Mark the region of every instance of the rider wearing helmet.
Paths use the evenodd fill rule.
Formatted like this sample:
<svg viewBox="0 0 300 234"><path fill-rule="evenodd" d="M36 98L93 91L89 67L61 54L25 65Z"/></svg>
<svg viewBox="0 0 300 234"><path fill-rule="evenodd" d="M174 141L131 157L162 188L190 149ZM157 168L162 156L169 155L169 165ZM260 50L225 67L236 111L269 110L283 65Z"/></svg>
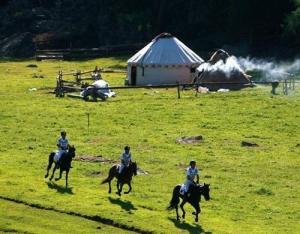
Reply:
<svg viewBox="0 0 300 234"><path fill-rule="evenodd" d="M132 157L130 152L130 148L129 146L125 146L124 148L124 152L121 156L121 163L119 169L119 174L121 175L124 171L125 167L126 169L132 161Z"/></svg>
<svg viewBox="0 0 300 234"><path fill-rule="evenodd" d="M196 178L196 182L198 185L199 181L199 172L197 168L196 167L196 162L195 160L191 160L190 162L190 166L186 169L186 180L184 184L184 188L185 196L186 198L190 196L189 191L190 185L194 185L195 183L195 176Z"/></svg>
<svg viewBox="0 0 300 234"><path fill-rule="evenodd" d="M66 137L67 134L65 130L61 131L61 136L57 141L57 145L58 149L54 158L55 161L58 162L59 162L60 158L61 158L62 154L67 152L69 147L69 143L67 138Z"/></svg>

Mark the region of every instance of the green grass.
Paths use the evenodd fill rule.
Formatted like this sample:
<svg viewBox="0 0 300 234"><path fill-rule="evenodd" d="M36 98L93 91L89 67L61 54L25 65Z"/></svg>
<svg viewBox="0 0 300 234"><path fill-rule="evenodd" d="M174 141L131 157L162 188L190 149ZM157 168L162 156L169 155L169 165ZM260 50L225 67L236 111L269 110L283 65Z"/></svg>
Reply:
<svg viewBox="0 0 300 234"><path fill-rule="evenodd" d="M132 233L112 226L106 225L70 215L58 213L53 211L41 210L35 208L31 208L22 204L17 204L9 201L1 200L0 205L0 232L19 233L87 233L97 233L101 232L108 233Z"/></svg>
<svg viewBox="0 0 300 234"><path fill-rule="evenodd" d="M192 91L183 91L181 99L177 99L176 89L160 90L116 90L118 96L105 102L92 103L70 98L56 98L45 88L55 86L55 77L59 69L69 72L79 69L83 71L92 69L97 65L104 68L125 66L125 60L121 58L108 58L81 62L41 61L0 62L1 75L0 140L0 196L14 199L66 212L71 212L111 219L120 224L158 233L193 233L202 232L225 233L299 233L300 209L300 187L299 183L300 155L299 139L300 131L300 90L298 86L289 96L270 96L271 87L261 86L236 92L207 94L196 97ZM101 155L106 158L118 160L125 144L130 144L134 158L142 169L148 171L150 175L141 175L134 178L132 193L118 198L115 194L115 183L111 195L107 194L108 186L99 184L106 176L111 164L90 163L75 161L70 174L70 189L65 191L63 179L55 185L47 183L43 178L49 152L55 148L55 143L61 129L66 129L71 143L76 145L78 156L87 155ZM201 201L202 211L199 224L195 223L191 214L192 208L187 204L187 214L185 222L175 222L175 211L166 211L174 185L184 182L184 170L190 159L196 159L201 170L201 181L211 184L211 202ZM29 218L13 220L11 226L7 224L10 214L6 212L1 212L0 227L19 230L41 234L30 217L37 216L44 216L46 211L31 208L12 204L0 199L1 207L15 207L14 217L20 217L23 212ZM202 143L189 145L175 143L177 137L201 135L205 138ZM106 73L102 76L113 85L122 85L125 74ZM73 223L86 222L82 227L82 232L88 233L101 224L75 217ZM68 230L59 223L53 226L44 226L45 232L56 232L57 228L63 231ZM257 142L258 147L241 147L241 141ZM86 113L90 113L90 127L88 132ZM45 75L44 79L32 78L32 74ZM27 68L26 64L37 64L38 68ZM61 214L61 220L74 218ZM34 87L39 90L31 92L27 90ZM103 229L93 231L106 232ZM19 222L22 229L17 229Z"/></svg>

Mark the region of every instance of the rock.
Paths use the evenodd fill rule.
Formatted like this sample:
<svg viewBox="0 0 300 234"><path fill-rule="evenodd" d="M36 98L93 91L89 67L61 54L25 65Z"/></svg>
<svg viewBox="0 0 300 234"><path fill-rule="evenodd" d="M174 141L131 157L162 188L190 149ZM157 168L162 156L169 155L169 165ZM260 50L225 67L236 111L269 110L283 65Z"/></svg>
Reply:
<svg viewBox="0 0 300 234"><path fill-rule="evenodd" d="M34 74L33 73L32 78L44 78L44 75L40 75Z"/></svg>
<svg viewBox="0 0 300 234"><path fill-rule="evenodd" d="M200 135L196 136L190 137L185 137L177 138L176 141L178 143L188 143L188 144L201 142L203 139L204 138Z"/></svg>
<svg viewBox="0 0 300 234"><path fill-rule="evenodd" d="M258 147L258 144L254 143L255 142L250 142L242 141L241 144L241 146L246 147Z"/></svg>
<svg viewBox="0 0 300 234"><path fill-rule="evenodd" d="M25 67L33 68L37 68L38 66L35 64L29 64Z"/></svg>

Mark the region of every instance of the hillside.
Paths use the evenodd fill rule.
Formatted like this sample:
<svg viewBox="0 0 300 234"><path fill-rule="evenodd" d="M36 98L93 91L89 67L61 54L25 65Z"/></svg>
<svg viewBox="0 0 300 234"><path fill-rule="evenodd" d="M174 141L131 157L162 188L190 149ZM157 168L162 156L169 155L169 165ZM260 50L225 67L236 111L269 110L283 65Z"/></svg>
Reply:
<svg viewBox="0 0 300 234"><path fill-rule="evenodd" d="M298 55L300 46L299 35L300 31L299 16L299 0L278 1L266 0L253 0L243 1L235 0L217 1L195 0L186 1L178 0L169 1L165 0L151 1L131 0L130 2L105 0L98 1L90 0L29 0L1 0L0 8L0 57L30 57L34 55L36 49L55 49L88 48L125 44L150 42L155 36L163 32L169 32L182 40L195 50L205 54L218 48L222 48L234 54L270 57L288 57Z"/></svg>
<svg viewBox="0 0 300 234"><path fill-rule="evenodd" d="M43 61L1 61L0 114L0 188L0 231L13 230L19 232L41 233L32 217L40 219L46 232L70 233L74 228L63 225L59 220L77 227L80 222L81 232L108 232L121 233L129 231L164 233L299 233L300 185L299 186L300 144L300 93L299 83L294 92L287 96L283 96L280 88L275 96L270 95L271 88L266 85L234 92L202 94L196 97L194 91L183 91L181 99L177 99L176 89L159 89L117 90L117 97L110 99L106 102L84 102L80 100L68 98L55 98L50 87L54 87L57 71L89 70L97 65L106 68L126 65L124 58L106 58L81 62ZM99 184L105 178L112 163L99 163L74 161L69 180L70 188L64 189L64 180L50 184L44 177L48 154L56 148L55 143L61 129L67 129L69 139L77 148L77 156L101 156L106 159L118 160L125 144L130 144L132 153L140 168L149 173L134 177L132 193L118 197L115 193L115 183L111 195L107 194L108 186ZM200 181L211 184L211 201L201 200L202 211L199 223L195 223L190 205L186 206L187 212L186 221L176 222L175 211L166 211L173 187L185 180L184 170L190 159L196 159L201 172ZM175 142L177 137L202 135L204 139L200 144L179 144ZM124 74L112 73L104 73L103 77L113 85L123 85ZM241 141L255 142L259 147L241 147ZM50 216L59 221L54 225L47 225ZM90 113L90 127L87 126L87 113ZM43 75L45 78L33 78L34 74ZM104 219L111 220L105 224L101 223ZM26 67L34 63L37 67ZM35 87L38 91L28 91Z"/></svg>

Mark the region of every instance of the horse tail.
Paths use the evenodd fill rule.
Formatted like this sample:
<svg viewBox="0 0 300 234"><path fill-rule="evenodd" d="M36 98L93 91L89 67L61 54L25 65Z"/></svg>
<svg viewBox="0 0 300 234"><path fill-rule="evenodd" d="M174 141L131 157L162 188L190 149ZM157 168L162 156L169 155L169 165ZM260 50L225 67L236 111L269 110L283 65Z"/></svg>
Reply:
<svg viewBox="0 0 300 234"><path fill-rule="evenodd" d="M172 209L176 208L176 207L180 201L179 197L179 193L181 185L178 185L174 187L173 192L172 198L167 209L171 210Z"/></svg>
<svg viewBox="0 0 300 234"><path fill-rule="evenodd" d="M107 183L111 181L113 179L117 172L117 166L115 165L111 168L110 168L108 177L101 182L101 184Z"/></svg>
<svg viewBox="0 0 300 234"><path fill-rule="evenodd" d="M51 165L54 160L55 152L51 152L49 155L49 161L48 161L50 165L51 162Z"/></svg>
<svg viewBox="0 0 300 234"><path fill-rule="evenodd" d="M111 180L109 176L100 183L102 184L107 183Z"/></svg>

